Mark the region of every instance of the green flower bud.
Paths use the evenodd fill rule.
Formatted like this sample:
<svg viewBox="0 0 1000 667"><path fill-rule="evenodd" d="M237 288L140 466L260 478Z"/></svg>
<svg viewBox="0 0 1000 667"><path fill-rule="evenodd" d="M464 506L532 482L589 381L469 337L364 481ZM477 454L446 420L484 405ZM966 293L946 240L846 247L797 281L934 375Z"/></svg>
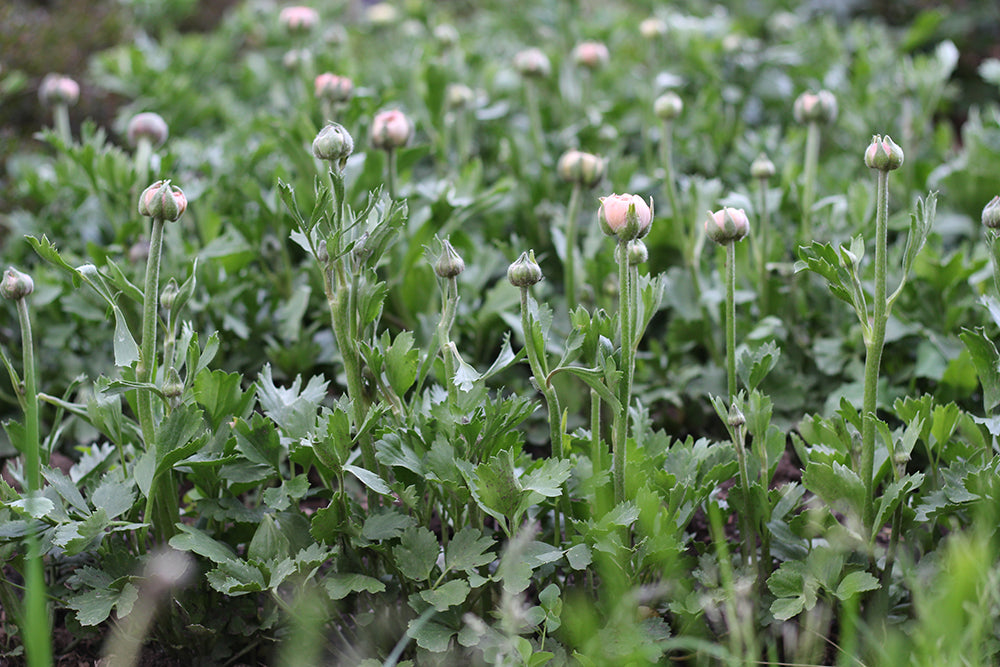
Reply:
<svg viewBox="0 0 1000 667"><path fill-rule="evenodd" d="M865 165L870 168L885 172L897 169L901 166L904 160L903 150L887 135L883 138L876 134L864 154Z"/></svg>
<svg viewBox="0 0 1000 667"><path fill-rule="evenodd" d="M465 268L464 260L458 254L450 242L446 239L443 243L442 251L434 267L435 273L442 278L454 278L461 274Z"/></svg>
<svg viewBox="0 0 1000 667"><path fill-rule="evenodd" d="M557 168L560 177L567 182L576 183L588 188L596 186L604 175L605 169L605 164L603 159L595 155L576 150L570 150L563 154L558 161Z"/></svg>
<svg viewBox="0 0 1000 667"><path fill-rule="evenodd" d="M802 123L816 122L822 124L829 124L836 120L838 113L838 105L835 97L830 91L822 90L816 93L807 92L800 95L796 100L793 106L793 115L797 122Z"/></svg>
<svg viewBox="0 0 1000 667"><path fill-rule="evenodd" d="M995 196L984 208L982 212L982 221L983 225L990 229L1000 229L1000 196Z"/></svg>
<svg viewBox="0 0 1000 667"><path fill-rule="evenodd" d="M537 48L530 48L521 51L515 55L514 62L515 69L523 76L527 78L543 78L548 76L551 71L551 64L544 52Z"/></svg>
<svg viewBox="0 0 1000 667"><path fill-rule="evenodd" d="M179 292L178 286L175 279L171 278L161 293L160 303L163 308L168 311L172 310Z"/></svg>
<svg viewBox="0 0 1000 667"><path fill-rule="evenodd" d="M167 371L162 389L164 396L173 402L184 393L184 385L176 369L172 365Z"/></svg>
<svg viewBox="0 0 1000 667"><path fill-rule="evenodd" d="M728 423L731 427L736 428L740 427L746 424L746 419L739 407L734 404L730 408L728 418Z"/></svg>
<svg viewBox="0 0 1000 667"><path fill-rule="evenodd" d="M142 216L161 219L165 221L177 221L187 208L187 201L183 192L175 186L171 186L169 180L161 180L148 187L139 197L138 211Z"/></svg>
<svg viewBox="0 0 1000 667"><path fill-rule="evenodd" d="M776 168L773 162L768 158L766 154L762 153L750 164L750 172L752 177L759 180L765 180L774 176L776 172Z"/></svg>
<svg viewBox="0 0 1000 667"><path fill-rule="evenodd" d="M543 276L540 267L536 262L533 251L523 252L517 260L509 266L507 272L508 278L512 285L523 288L529 287L541 281Z"/></svg>
<svg viewBox="0 0 1000 667"><path fill-rule="evenodd" d="M18 300L24 298L33 293L34 287L32 278L10 266L4 273L2 281L0 284L0 295L9 300Z"/></svg>
<svg viewBox="0 0 1000 667"><path fill-rule="evenodd" d="M681 113L683 109L683 101L677 93L670 91L659 96L654 102L654 112L658 118L668 121L676 119Z"/></svg>
<svg viewBox="0 0 1000 667"><path fill-rule="evenodd" d="M312 147L313 155L319 159L329 161L332 168L335 164L339 170L343 170L347 160L354 150L354 140L343 126L338 123L329 123L319 133L314 140Z"/></svg>
<svg viewBox="0 0 1000 667"><path fill-rule="evenodd" d="M644 263L648 260L649 254L646 246L641 240L637 239L628 242L626 249L627 259L630 266L636 266Z"/></svg>

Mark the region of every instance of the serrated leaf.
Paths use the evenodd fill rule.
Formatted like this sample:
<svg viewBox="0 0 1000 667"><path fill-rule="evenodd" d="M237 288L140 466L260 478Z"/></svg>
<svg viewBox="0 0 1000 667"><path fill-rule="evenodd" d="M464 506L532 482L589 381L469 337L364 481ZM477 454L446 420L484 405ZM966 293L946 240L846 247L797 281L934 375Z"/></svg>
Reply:
<svg viewBox="0 0 1000 667"><path fill-rule="evenodd" d="M368 488L382 495L391 495L392 491L385 481L380 478L377 474L369 470L352 465L344 465L343 470L350 473L360 481Z"/></svg>
<svg viewBox="0 0 1000 667"><path fill-rule="evenodd" d="M373 594L385 592L385 584L377 579L361 574L338 574L329 575L324 583L327 593L333 601L340 600L352 593L365 591Z"/></svg>
<svg viewBox="0 0 1000 667"><path fill-rule="evenodd" d="M420 597L438 611L445 611L450 608L462 604L466 599L470 591L469 585L465 580L459 579L446 582L435 589L421 592Z"/></svg>
<svg viewBox="0 0 1000 667"><path fill-rule="evenodd" d="M847 600L862 592L879 589L880 585L876 578L868 572L864 571L855 571L844 576L834 593L837 598L843 601Z"/></svg>
<svg viewBox="0 0 1000 667"><path fill-rule="evenodd" d="M108 519L113 519L129 510L135 501L136 496L134 488L134 482L130 480L126 481L114 480L106 477L91 495L91 500L94 506L103 510L106 514Z"/></svg>
<svg viewBox="0 0 1000 667"><path fill-rule="evenodd" d="M861 515L864 504L865 491L864 486L859 476L853 471L837 462L829 463L811 462L806 468L802 478L803 485L822 499L832 508L846 509L857 516Z"/></svg>
<svg viewBox="0 0 1000 667"><path fill-rule="evenodd" d="M193 387L195 400L206 409L209 421L213 428L217 428L222 422L224 418L231 416L240 406L243 396L241 388L242 376L238 373L227 373L221 370L214 370L204 369L196 375Z"/></svg>
<svg viewBox="0 0 1000 667"><path fill-rule="evenodd" d="M87 515L91 512L87 503L78 489L71 479L59 470L55 469L46 469L42 471L43 476L58 493L65 500L75 509L82 514Z"/></svg>
<svg viewBox="0 0 1000 667"><path fill-rule="evenodd" d="M258 379L258 397L263 412L283 429L288 436L294 439L305 437L313 433L316 423L319 406L326 397L328 383L320 376L315 376L310 379L305 388L301 388L301 376L296 376L290 388L276 387L273 382L270 365L265 365Z"/></svg>
<svg viewBox="0 0 1000 667"><path fill-rule="evenodd" d="M202 556L216 563L224 563L236 560L236 556L229 546L212 538L208 533L192 526L178 524L179 533L172 537L169 541L170 546L181 551L189 551Z"/></svg>
<svg viewBox="0 0 1000 667"><path fill-rule="evenodd" d="M412 332L403 331L395 338L390 346L385 351L384 356L385 372L391 388L396 395L402 397L405 393L414 383L417 377L419 357L419 350L413 349L414 337Z"/></svg>
<svg viewBox="0 0 1000 667"><path fill-rule="evenodd" d="M1000 356L994 343L986 334L983 328L979 327L973 330L965 329L958 335L970 353L978 376L983 389L983 401L986 412L991 412L1000 402Z"/></svg>
<svg viewBox="0 0 1000 667"><path fill-rule="evenodd" d="M393 539L401 535L404 530L415 526L417 522L414 518L391 509L387 509L370 515L365 519L362 529L362 537L368 540L377 541Z"/></svg>
<svg viewBox="0 0 1000 667"><path fill-rule="evenodd" d="M421 624L418 624L419 618L410 622L407 634L417 642L418 646L433 653L441 653L447 650L450 644L451 637L456 634L456 630L432 621Z"/></svg>
<svg viewBox="0 0 1000 667"><path fill-rule="evenodd" d="M413 527L404 531L400 539L400 544L393 548L393 555L400 572L409 579L419 582L427 580L437 560L440 549L437 539L431 531L423 527Z"/></svg>
<svg viewBox="0 0 1000 667"><path fill-rule="evenodd" d="M445 565L448 570L457 571L469 571L492 562L496 556L488 550L494 545L494 539L488 536L483 536L480 530L466 525L449 542L445 551Z"/></svg>

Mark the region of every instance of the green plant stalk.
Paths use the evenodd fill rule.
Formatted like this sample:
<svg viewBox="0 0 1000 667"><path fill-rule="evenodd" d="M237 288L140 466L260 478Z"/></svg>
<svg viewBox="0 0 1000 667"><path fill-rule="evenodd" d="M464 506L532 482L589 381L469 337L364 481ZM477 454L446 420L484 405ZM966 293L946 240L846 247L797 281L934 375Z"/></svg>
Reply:
<svg viewBox="0 0 1000 667"><path fill-rule="evenodd" d="M662 125L661 158L665 174L665 182L667 193L671 208L671 213L675 221L681 216L675 179L673 164L673 122L665 119Z"/></svg>
<svg viewBox="0 0 1000 667"><path fill-rule="evenodd" d="M803 191L801 200L802 212L802 224L800 230L800 238L803 243L809 243L812 238L811 211L813 204L819 151L820 129L818 123L811 120L808 124L804 163Z"/></svg>
<svg viewBox="0 0 1000 667"><path fill-rule="evenodd" d="M725 593L724 611L729 631L729 648L730 656L728 662L732 665L740 665L738 658L741 646L745 644L743 633L743 626L739 621L739 617L737 613L734 575L730 558L727 539L722 527L722 521L719 511L718 506L710 502L707 506L712 541L715 548L718 563L720 583Z"/></svg>
<svg viewBox="0 0 1000 667"><path fill-rule="evenodd" d="M621 360L620 370L622 375L618 385L618 396L620 403L620 410L614 417L614 436L612 444L614 501L616 505L625 501L625 473L629 415L634 365L634 325L636 309L634 277L635 272L629 267L627 253L627 241L619 241L617 256L619 264L619 312Z"/></svg>
<svg viewBox="0 0 1000 667"><path fill-rule="evenodd" d="M743 537L741 545L745 562L752 567L755 559L756 532L753 526L753 520L750 514L753 505L750 500L750 483L745 446L746 432L746 425L740 425L733 428L733 443L737 457L741 485L747 506L740 509L739 513L742 525ZM731 243L727 247L731 247L735 244Z"/></svg>
<svg viewBox="0 0 1000 667"><path fill-rule="evenodd" d="M397 151L391 148L386 150L387 158L387 187L389 196L391 200L397 200Z"/></svg>
<svg viewBox="0 0 1000 667"><path fill-rule="evenodd" d="M455 371L455 361L454 354L451 348L450 332L455 319L458 296L457 278L453 276L446 279L442 294L442 313L438 328L438 334L441 352L445 370L445 383L447 388L448 404L453 415L458 408L457 395L458 389L454 381Z"/></svg>
<svg viewBox="0 0 1000 667"><path fill-rule="evenodd" d="M152 221L143 295L142 336L139 362L136 369L137 381L144 384L153 384L155 376L155 360L157 329L157 309L159 297L159 276L164 224L163 218L153 217ZM146 521L151 523L155 534L162 542L173 536L174 525L179 519L178 506L171 498L176 491L171 470L154 477L146 503ZM153 413L153 391L144 388L137 390L137 409L144 445L147 452L153 451L155 456L156 440L155 423ZM143 543L146 536L143 531Z"/></svg>
<svg viewBox="0 0 1000 667"><path fill-rule="evenodd" d="M73 140L71 130L68 107L65 103L57 103L53 109L54 128L58 136L68 145L72 144Z"/></svg>
<svg viewBox="0 0 1000 667"><path fill-rule="evenodd" d="M561 460L564 456L563 448L561 415L558 398L554 388L547 384L547 365L543 362L545 350L536 350L528 313L528 287L521 287L521 320L529 366L537 384L545 399L549 425L552 457L557 460ZM562 539L559 501L554 502L554 545L559 545Z"/></svg>
<svg viewBox="0 0 1000 667"><path fill-rule="evenodd" d="M579 213L582 187L579 183L575 183L571 195L567 210L565 229L565 245L564 289L567 305L567 309L571 314L577 304L576 281L576 270L577 220Z"/></svg>
<svg viewBox="0 0 1000 667"><path fill-rule="evenodd" d="M153 147L151 141L147 136L139 137L134 158L134 169L136 173L137 183L148 183Z"/></svg>
<svg viewBox="0 0 1000 667"><path fill-rule="evenodd" d="M874 455L876 430L877 388L888 317L886 291L887 265L888 171L877 171L876 231L875 252L874 309L869 338L866 342L866 348L862 424L862 440L860 466L860 474L865 490L863 513L863 523L868 535L874 530Z"/></svg>
<svg viewBox="0 0 1000 667"><path fill-rule="evenodd" d="M28 536L28 552L26 558L26 576L24 643L28 667L51 667L53 660L51 641L51 629L46 599L47 594L43 568L42 556L36 535Z"/></svg>
<svg viewBox="0 0 1000 667"><path fill-rule="evenodd" d="M542 124L537 91L534 82L530 80L526 80L524 85L525 97L525 101L529 117L531 136L535 151L535 156L540 156L544 155L544 141Z"/></svg>
<svg viewBox="0 0 1000 667"><path fill-rule="evenodd" d="M731 241L725 244L726 251L725 268L726 307L725 318L726 352L727 380L728 401L731 406L736 396L737 380L736 374L735 333L735 241Z"/></svg>
<svg viewBox="0 0 1000 667"><path fill-rule="evenodd" d="M758 229L751 239L755 246L758 269L758 297L760 301L760 311L763 316L770 313L767 263L769 255L769 238L770 216L767 200L767 179L761 177L758 181L758 207L760 211L760 219L758 225Z"/></svg>
<svg viewBox="0 0 1000 667"><path fill-rule="evenodd" d="M15 300L20 324L22 348L24 405L24 414L25 478L29 496L41 489L41 448L39 434L39 415L32 330L26 296Z"/></svg>

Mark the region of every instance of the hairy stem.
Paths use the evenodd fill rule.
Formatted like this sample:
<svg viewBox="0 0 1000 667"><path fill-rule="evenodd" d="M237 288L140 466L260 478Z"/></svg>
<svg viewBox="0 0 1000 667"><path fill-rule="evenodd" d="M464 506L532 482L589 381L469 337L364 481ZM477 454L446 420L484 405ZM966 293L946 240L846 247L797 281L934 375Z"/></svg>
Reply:
<svg viewBox="0 0 1000 667"><path fill-rule="evenodd" d="M571 314L577 305L576 282L577 219L579 212L582 185L575 182L567 210L565 233L566 248L565 246L564 288L567 305L567 309Z"/></svg>

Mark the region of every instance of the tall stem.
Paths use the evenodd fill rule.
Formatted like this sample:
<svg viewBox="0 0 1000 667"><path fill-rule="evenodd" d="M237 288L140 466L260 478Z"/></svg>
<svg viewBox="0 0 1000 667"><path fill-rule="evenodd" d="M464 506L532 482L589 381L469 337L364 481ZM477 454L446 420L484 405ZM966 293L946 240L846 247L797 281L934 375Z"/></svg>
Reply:
<svg viewBox="0 0 1000 667"><path fill-rule="evenodd" d="M397 197L397 153L395 149L387 149L387 186L390 199L395 200Z"/></svg>
<svg viewBox="0 0 1000 667"><path fill-rule="evenodd" d="M57 103L53 109L55 130L61 139L69 146L72 142L72 135L68 107L65 103Z"/></svg>
<svg viewBox="0 0 1000 667"><path fill-rule="evenodd" d="M769 256L769 239L768 235L770 223L770 216L767 199L767 178L758 178L758 206L760 213L760 218L757 231L751 239L755 244L757 259L759 280L758 281L758 296L760 300L760 315L770 314L767 264Z"/></svg>
<svg viewBox="0 0 1000 667"><path fill-rule="evenodd" d="M29 496L41 488L41 458L39 430L38 404L33 343L33 338L27 301L26 297L16 298L16 306L20 323L22 348L25 428L24 436L25 450L25 478Z"/></svg>
<svg viewBox="0 0 1000 667"><path fill-rule="evenodd" d="M877 388L886 330L887 310L886 292L887 258L888 172L879 170L877 176L876 232L875 253L874 309L870 338L866 343L866 349L862 425L862 441L860 473L865 490L865 500L863 516L864 525L870 535L874 528L872 524L874 517L874 458L877 402Z"/></svg>
<svg viewBox="0 0 1000 667"><path fill-rule="evenodd" d="M619 241L617 256L619 264L619 311L621 362L620 370L622 374L618 387L620 410L615 416L614 424L613 451L613 480L615 503L619 504L625 500L625 472L628 429L634 361L634 344L635 287L633 279L633 272L629 266L626 241Z"/></svg>
<svg viewBox="0 0 1000 667"><path fill-rule="evenodd" d="M535 151L535 155L541 157L544 153L544 140L542 124L537 91L534 82L530 80L525 80L525 91L526 105L528 110L531 135Z"/></svg>
<svg viewBox="0 0 1000 667"><path fill-rule="evenodd" d="M662 128L663 130L663 135L661 143L661 161L663 165L665 173L665 184L671 208L671 213L676 225L676 220L681 217L673 167L673 136L672 129L673 123L669 120L664 119Z"/></svg>
<svg viewBox="0 0 1000 667"><path fill-rule="evenodd" d="M800 231L800 239L805 243L809 243L812 237L811 211L813 204L817 165L818 161L820 130L818 125L814 120L808 123L805 157L802 199L802 225Z"/></svg>
<svg viewBox="0 0 1000 667"><path fill-rule="evenodd" d="M731 405L736 395L737 382L736 375L735 340L735 241L730 241L725 244L726 252L725 268L726 308L725 316L727 381L728 400Z"/></svg>
<svg viewBox="0 0 1000 667"><path fill-rule="evenodd" d="M448 402L449 407L453 413L457 408L457 387L454 380L455 372L454 366L455 362L454 354L451 348L450 331L455 318L458 295L457 280L455 276L447 278L442 293L442 314L438 329L439 343L445 370L445 383L447 388Z"/></svg>
<svg viewBox="0 0 1000 667"><path fill-rule="evenodd" d="M571 313L577 306L576 283L576 252L577 220L579 212L581 193L582 189L580 183L575 183L571 195L567 210L565 238L566 242L565 252L564 281L564 288L567 304L567 310Z"/></svg>

